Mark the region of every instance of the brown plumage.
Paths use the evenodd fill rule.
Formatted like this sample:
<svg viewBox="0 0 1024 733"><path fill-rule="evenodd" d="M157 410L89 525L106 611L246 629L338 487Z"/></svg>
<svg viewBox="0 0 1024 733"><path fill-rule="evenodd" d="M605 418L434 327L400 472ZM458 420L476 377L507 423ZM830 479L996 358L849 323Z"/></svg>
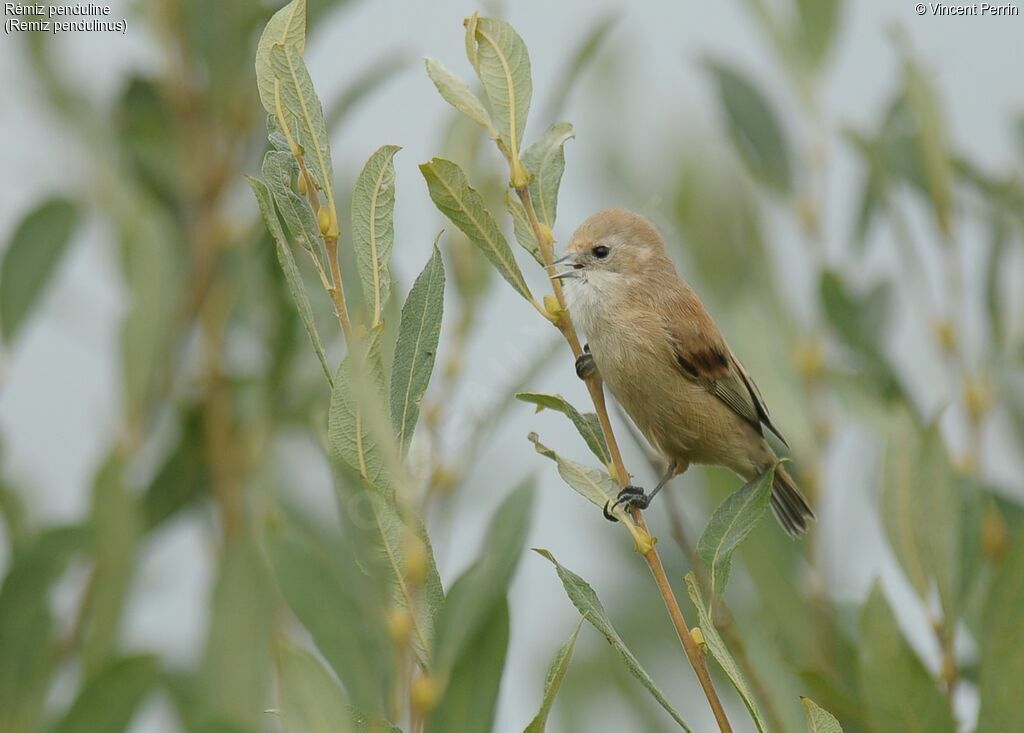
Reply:
<svg viewBox="0 0 1024 733"><path fill-rule="evenodd" d="M778 457L763 437L765 427L785 443L752 379L734 355L695 292L681 279L665 251L661 236L649 221L626 209L609 209L589 217L573 235L564 262L573 268L558 276L564 280L570 313L587 338L593 363L614 398L619 402L651 444L671 463L669 476L681 473L692 463L726 466L748 481L776 463ZM770 503L779 522L790 535L802 534L815 516L788 473L780 466L777 471Z"/></svg>

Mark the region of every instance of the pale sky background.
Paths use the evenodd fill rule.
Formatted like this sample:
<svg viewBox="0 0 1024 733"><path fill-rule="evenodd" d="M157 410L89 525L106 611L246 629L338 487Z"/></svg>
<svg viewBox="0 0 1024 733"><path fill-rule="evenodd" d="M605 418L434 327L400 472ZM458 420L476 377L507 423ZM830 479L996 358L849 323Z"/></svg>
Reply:
<svg viewBox="0 0 1024 733"><path fill-rule="evenodd" d="M508 2L507 16L530 46L538 111L568 54L595 19L613 9L624 12L596 64L617 58L616 77L625 81L623 97L605 101L589 72L575 91L564 116L575 124L577 138L569 144L556 235L563 243L574 225L596 209L619 204L659 208L659 184L672 178L663 143L680 135L700 141L719 128L717 99L695 60L704 51L716 52L747 70L779 100L784 89L780 71L741 2L563 0L559 2ZM0 427L3 475L31 492L27 499L33 517L51 522L74 520L87 510L89 482L120 421L116 333L124 302L104 224L94 221L81 230L55 284L13 353L0 354ZM872 127L900 79L899 59L886 29L898 24L937 86L953 142L981 164L1003 169L1015 158L1011 121L1024 112L1020 49L1024 18L940 18L916 15L911 0L848 1L823 100L830 122ZM447 585L475 553L485 521L524 469L536 469L540 484L530 546L546 546L602 593L610 593L618 574L647 572L628 550L625 532L610 532L601 516L568 490L524 438L531 429L577 458L582 456L559 417L518 408L487 451L486 467L456 504L451 540L437 551ZM440 219L426 194L416 165L438 153L447 110L417 62L367 100L332 141L336 167L349 181L372 150L386 142L398 143L395 269L403 283L409 283L426 259ZM472 3L367 0L331 17L311 32L307 60L320 94L327 98L387 49L406 49L412 57L435 56L459 74L470 74L462 47L462 18L478 7ZM921 612L884 545L872 505L877 452L865 431L845 430L838 437L828 464L826 494L818 507L824 571L835 596L862 599L880 572L905 624L920 626ZM0 38L1 176L0 242L26 209L48 192L78 190L87 185L85 165L73 139L43 111L12 35ZM202 646L210 575L206 529L201 523L178 521L151 539L133 588L124 639L128 645L162 650L171 660L191 661ZM496 731L521 731L539 702L544 666L577 619L546 561L524 556L512 593L512 639ZM92 97L110 101L132 70L161 63L142 23L125 3L115 1L112 15L130 19L127 36L79 34L52 39L69 74ZM548 331L508 288L501 288L489 311L500 327L491 328L470 355L468 398L494 396ZM862 169L835 136L826 231L832 252L843 250ZM648 189L623 202L607 178L598 143L615 136L649 172ZM650 669L698 732L713 724L681 656L669 666ZM984 470L1022 497L1021 457L996 441ZM584 392L564 357L535 388L564 394L584 405ZM158 702L149 705L133 727L134 733L171 731L167 710ZM594 719L606 730L617 730L615 701L594 700ZM781 225L768 227L780 253L797 252L794 234ZM307 469L313 502L329 498L325 475ZM797 265L792 298L805 304L813 292ZM908 336L894 350L901 365L912 361L919 345ZM766 332L726 333L741 354L744 338L764 338ZM55 602L67 604L76 593L73 576ZM653 530L667 537L666 519L652 511ZM865 269L890 263L884 245ZM969 282L978 275L978 257L964 261ZM319 463L291 449L300 470ZM927 660L936 661L925 639L915 639ZM949 395L930 395L929 404L937 409ZM965 251L982 234L964 232ZM739 732L749 723L739 712L732 717ZM961 699L961 714L971 715L973 700ZM526 131L529 138L543 131L536 121ZM602 643L593 632L585 633L585 644ZM251 199L240 195L239 206L252 207ZM672 487L685 492L686 477Z"/></svg>

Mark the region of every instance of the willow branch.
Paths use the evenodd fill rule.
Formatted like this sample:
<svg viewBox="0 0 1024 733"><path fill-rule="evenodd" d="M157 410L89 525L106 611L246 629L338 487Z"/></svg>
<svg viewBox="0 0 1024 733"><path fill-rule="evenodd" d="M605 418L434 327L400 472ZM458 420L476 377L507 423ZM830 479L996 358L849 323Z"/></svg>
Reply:
<svg viewBox="0 0 1024 733"><path fill-rule="evenodd" d="M700 683L722 733L731 733L732 729L707 668L706 659L693 637L672 589L660 557L653 542L648 542L641 552L654 578L685 653ZM585 380L611 456L616 481L623 487L628 486L630 475L626 469L610 423L601 380L595 376ZM530 222L549 276L556 274L553 264L553 239L549 229L540 223L526 185L514 188ZM577 358L583 353L578 336L565 305L564 294L558 280L551 280L554 294L561 312L555 323ZM650 535L642 513L637 507L630 507L634 522L644 535Z"/></svg>

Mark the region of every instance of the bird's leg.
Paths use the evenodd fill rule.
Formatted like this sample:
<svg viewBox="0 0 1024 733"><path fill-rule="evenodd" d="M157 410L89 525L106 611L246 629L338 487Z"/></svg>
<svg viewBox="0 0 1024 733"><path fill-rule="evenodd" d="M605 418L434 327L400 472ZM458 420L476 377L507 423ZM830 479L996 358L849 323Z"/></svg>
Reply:
<svg viewBox="0 0 1024 733"><path fill-rule="evenodd" d="M652 500L667 483L676 475L681 472L676 463L672 461L656 486L648 496L641 487L630 485L623 488L618 494L615 500L611 502L607 502L603 510L605 518L611 521L618 521L613 514L614 510L619 506L636 507L642 510L648 508Z"/></svg>
<svg viewBox="0 0 1024 733"><path fill-rule="evenodd" d="M580 379L585 380L597 375L597 367L588 345L585 345L583 353L575 360L575 369L577 374Z"/></svg>

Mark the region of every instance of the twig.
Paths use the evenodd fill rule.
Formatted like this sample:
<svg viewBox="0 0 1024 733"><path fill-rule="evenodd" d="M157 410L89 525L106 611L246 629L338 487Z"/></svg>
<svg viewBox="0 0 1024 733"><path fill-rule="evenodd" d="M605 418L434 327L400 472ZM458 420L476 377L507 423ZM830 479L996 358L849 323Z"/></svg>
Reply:
<svg viewBox="0 0 1024 733"><path fill-rule="evenodd" d="M732 729L707 668L706 660L692 636L670 584L660 557L652 541L641 551L654 578L683 648L707 698L722 733L731 733ZM628 485L630 476L625 466L609 420L602 383L599 378L592 377L585 380L611 456L616 480L621 487ZM549 275L555 274L553 263L553 241L550 229L539 222L527 185L514 188L527 214ZM555 323L565 338L576 358L583 353L578 336L565 305L564 295L559 282L552 279L553 291L561 312ZM650 536L642 512L633 506L630 511L637 526L643 534Z"/></svg>

